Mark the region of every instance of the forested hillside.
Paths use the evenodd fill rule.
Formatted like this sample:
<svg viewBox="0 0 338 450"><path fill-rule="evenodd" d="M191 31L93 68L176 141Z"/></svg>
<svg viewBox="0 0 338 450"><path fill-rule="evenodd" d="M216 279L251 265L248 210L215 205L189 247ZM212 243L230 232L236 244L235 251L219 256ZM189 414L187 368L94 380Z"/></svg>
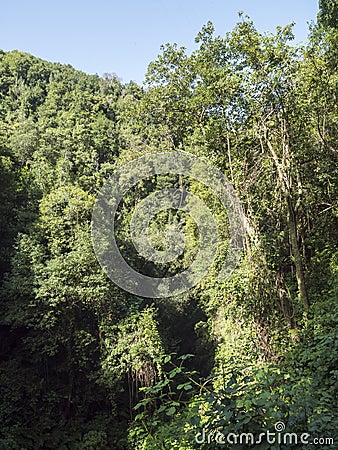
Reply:
<svg viewBox="0 0 338 450"><path fill-rule="evenodd" d="M0 52L0 167L1 171L0 302L0 449L81 449L180 450L224 448L239 449L336 448L338 352L337 319L338 270L337 227L338 210L337 197L338 56L337 1L322 0L317 24L312 26L307 44L294 46L291 26L278 28L274 33L260 34L248 17L241 15L235 28L224 36L216 36L210 22L196 36L197 49L190 54L173 44L164 45L158 58L149 65L145 86L121 83L115 75L91 76L65 65L47 62L20 51ZM168 223L177 223L186 236L187 249L181 257L164 264L139 259L126 230L137 203L162 187L189 188L209 206L219 227L220 245L213 265L201 281L182 294L160 298L142 297L119 288L106 274L95 256L91 232L92 210L103 183L121 166L143 155L182 150L214 165L230 181L241 202L244 218L243 254L233 274L219 283L218 271L230 242L226 216L219 201L190 177L158 175L135 185L117 209L116 238L128 263L147 276L160 278L179 272L191 264L199 241L198 230L187 214L170 209L158 214L153 225L159 232L153 246L163 249L163 233ZM239 433L251 433L256 438L267 430L309 435L309 443L316 438L332 438L318 446L297 442L242 441ZM219 443L215 433L231 434L231 440Z"/></svg>

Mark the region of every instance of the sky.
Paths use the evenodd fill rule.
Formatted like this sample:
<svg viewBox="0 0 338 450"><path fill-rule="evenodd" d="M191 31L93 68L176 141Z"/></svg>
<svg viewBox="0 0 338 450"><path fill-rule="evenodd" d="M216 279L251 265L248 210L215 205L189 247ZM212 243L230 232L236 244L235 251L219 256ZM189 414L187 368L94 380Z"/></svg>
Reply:
<svg viewBox="0 0 338 450"><path fill-rule="evenodd" d="M168 42L184 46L191 52L195 47L193 40L202 27L209 20L213 22L217 34L222 35L231 30L238 19L238 11L243 11L250 16L259 31L273 32L276 26L296 22L294 30L296 42L305 41L308 33L308 23L315 20L318 10L318 0L161 0L96 0L92 1L66 0L0 0L0 49L7 51L15 49L32 54L45 60L69 64L78 69L90 74L115 73L125 84L131 80L142 83L149 63L155 59L160 52L160 46Z"/></svg>

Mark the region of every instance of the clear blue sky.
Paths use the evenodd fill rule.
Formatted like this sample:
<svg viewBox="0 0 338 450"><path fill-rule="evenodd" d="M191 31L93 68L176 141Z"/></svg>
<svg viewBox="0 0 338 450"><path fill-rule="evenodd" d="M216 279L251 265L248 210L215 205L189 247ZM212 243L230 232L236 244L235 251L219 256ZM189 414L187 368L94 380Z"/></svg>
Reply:
<svg viewBox="0 0 338 450"><path fill-rule="evenodd" d="M318 9L318 0L146 0L142 1L132 0L98 0L92 1L80 0L1 0L0 48L4 50L18 49L50 61L55 61L69 64L88 73L97 73L114 72L125 82L132 80L142 83L149 62L155 59L160 50L160 45L169 42L185 46L189 50L194 49L194 38L203 25L210 19L214 24L218 35L230 31L238 19L237 11L242 10L252 18L259 31L273 31L277 25L285 25L293 21L297 23L294 30L297 42L306 39L308 28L307 22L315 20Z"/></svg>

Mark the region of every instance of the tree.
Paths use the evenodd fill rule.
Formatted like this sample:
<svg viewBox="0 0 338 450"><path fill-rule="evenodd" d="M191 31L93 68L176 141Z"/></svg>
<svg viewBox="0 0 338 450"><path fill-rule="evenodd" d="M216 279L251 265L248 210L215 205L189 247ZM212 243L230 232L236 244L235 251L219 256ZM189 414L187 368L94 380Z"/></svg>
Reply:
<svg viewBox="0 0 338 450"><path fill-rule="evenodd" d="M318 23L321 24L325 27L330 28L328 27L337 28L338 26L338 4L337 0L319 0L319 6Z"/></svg>

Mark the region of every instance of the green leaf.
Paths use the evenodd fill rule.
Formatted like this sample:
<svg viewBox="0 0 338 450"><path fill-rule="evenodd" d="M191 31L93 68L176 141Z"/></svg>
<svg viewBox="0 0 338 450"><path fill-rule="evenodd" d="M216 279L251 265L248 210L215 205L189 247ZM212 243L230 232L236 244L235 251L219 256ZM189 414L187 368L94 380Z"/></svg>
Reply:
<svg viewBox="0 0 338 450"><path fill-rule="evenodd" d="M167 415L170 416L174 415L176 411L176 408L174 407L170 407L166 412Z"/></svg>

